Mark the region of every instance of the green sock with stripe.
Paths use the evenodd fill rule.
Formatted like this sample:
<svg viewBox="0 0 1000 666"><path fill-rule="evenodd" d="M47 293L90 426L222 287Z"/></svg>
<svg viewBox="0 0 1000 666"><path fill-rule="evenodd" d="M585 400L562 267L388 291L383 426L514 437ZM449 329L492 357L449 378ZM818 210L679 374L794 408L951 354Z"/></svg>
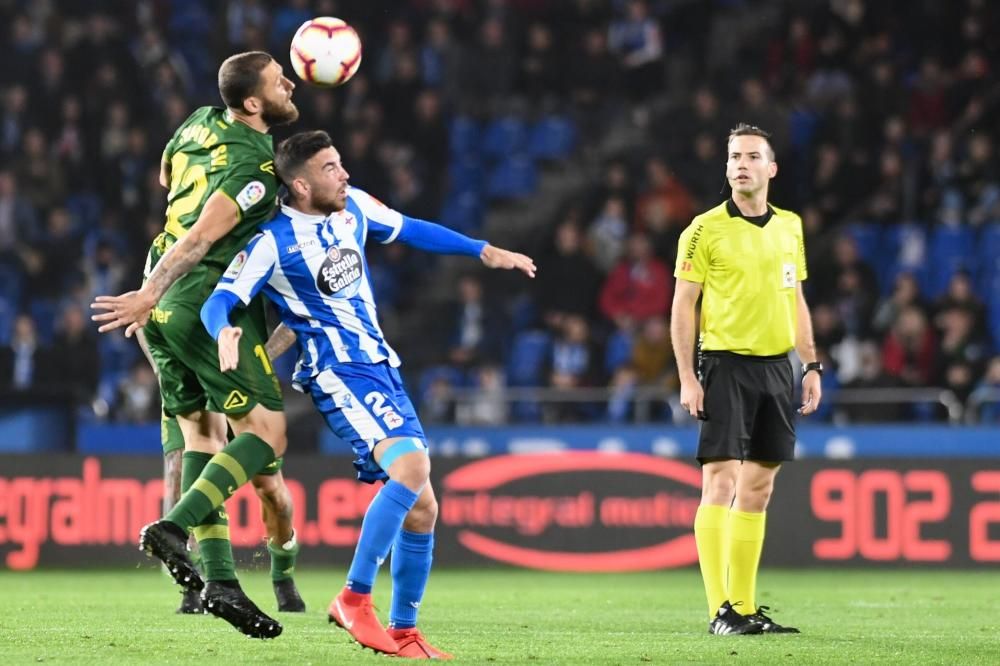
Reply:
<svg viewBox="0 0 1000 666"><path fill-rule="evenodd" d="M187 532L203 521L215 507L220 507L240 487L275 459L273 449L259 437L250 433L242 433L234 438L223 450L211 457L200 475L165 518Z"/></svg>
<svg viewBox="0 0 1000 666"><path fill-rule="evenodd" d="M271 577L274 582L290 579L293 577L296 560L300 549L294 533L293 532L292 538L284 544L275 544L269 538L267 547L271 558Z"/></svg>
<svg viewBox="0 0 1000 666"><path fill-rule="evenodd" d="M209 512L208 516L198 525L193 528L193 533L198 543L198 566L205 574L207 579L218 581L237 579L231 544L229 538L228 517L223 506ZM186 492L211 460L213 455L208 453L193 451L185 451L182 457L182 492Z"/></svg>

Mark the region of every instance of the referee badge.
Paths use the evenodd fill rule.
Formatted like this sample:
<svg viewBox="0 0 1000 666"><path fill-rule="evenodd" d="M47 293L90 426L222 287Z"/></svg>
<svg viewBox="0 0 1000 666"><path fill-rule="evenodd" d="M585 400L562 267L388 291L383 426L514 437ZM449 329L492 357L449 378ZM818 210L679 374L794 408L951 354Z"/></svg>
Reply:
<svg viewBox="0 0 1000 666"><path fill-rule="evenodd" d="M784 263L782 271L782 283L784 288L791 288L795 286L796 282L796 267L794 263Z"/></svg>

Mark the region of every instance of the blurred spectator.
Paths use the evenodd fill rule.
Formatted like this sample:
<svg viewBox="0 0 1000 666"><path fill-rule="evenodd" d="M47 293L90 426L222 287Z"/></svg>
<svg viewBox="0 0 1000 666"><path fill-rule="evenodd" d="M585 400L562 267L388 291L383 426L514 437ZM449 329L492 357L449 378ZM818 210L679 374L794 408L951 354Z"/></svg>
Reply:
<svg viewBox="0 0 1000 666"><path fill-rule="evenodd" d="M639 220L649 219L653 215L662 217L667 224L677 229L678 233L689 224L694 215L694 205L690 194L684 186L674 175L662 159L655 157L648 160L646 164L646 186L637 198L636 215Z"/></svg>
<svg viewBox="0 0 1000 666"><path fill-rule="evenodd" d="M568 79L569 93L583 136L601 137L608 123L608 117L615 105L620 87L620 67L616 59L609 53L604 32L598 29L590 29L583 35L580 52L572 58L573 65L566 74Z"/></svg>
<svg viewBox="0 0 1000 666"><path fill-rule="evenodd" d="M452 325L451 347L448 354L449 361L460 366L467 366L483 362L498 360L500 356L500 348L503 326L495 306L484 299L482 282L476 277L471 275L464 275L458 279L458 301L452 306L450 315L444 319Z"/></svg>
<svg viewBox="0 0 1000 666"><path fill-rule="evenodd" d="M536 280L537 303L543 322L553 328L558 328L568 315L578 315L592 320L596 312L596 294L603 277L583 250L581 231L574 218L570 217L556 228L552 248L538 258L538 264L546 267L544 271L540 271Z"/></svg>
<svg viewBox="0 0 1000 666"><path fill-rule="evenodd" d="M37 216L34 208L29 201L19 194L15 177L9 170L0 168L0 263L17 266L22 264L21 253L27 250L37 233Z"/></svg>
<svg viewBox="0 0 1000 666"><path fill-rule="evenodd" d="M474 396L471 400L463 400L456 405L455 421L460 424L467 425L502 425L507 422L507 403L504 398L505 382L502 370L496 366L488 365L479 368L475 371Z"/></svg>
<svg viewBox="0 0 1000 666"><path fill-rule="evenodd" d="M625 15L613 21L610 28L608 42L610 50L618 55L626 73L626 84L630 94L634 100L643 101L663 84L663 66L662 61L664 46L662 35L656 20L650 16L649 6L645 0L628 0L625 7Z"/></svg>
<svg viewBox="0 0 1000 666"><path fill-rule="evenodd" d="M560 329L559 336L552 346L550 385L556 388L571 388L596 384L599 372L599 363L587 320L580 316L570 315L565 318Z"/></svg>
<svg viewBox="0 0 1000 666"><path fill-rule="evenodd" d="M657 316L650 318L643 322L633 345L631 366L634 370L636 379L640 385L657 386L673 391L679 387L675 366L668 322L666 318Z"/></svg>
<svg viewBox="0 0 1000 666"><path fill-rule="evenodd" d="M63 309L56 330L55 338L51 347L51 355L58 365L56 381L61 389L69 392L79 405L88 405L96 394L99 371L99 361L95 331L78 304L70 304Z"/></svg>
<svg viewBox="0 0 1000 666"><path fill-rule="evenodd" d="M987 364L985 373L970 397L980 403L978 413L972 413L973 418L984 424L1000 424L1000 356L994 356Z"/></svg>
<svg viewBox="0 0 1000 666"><path fill-rule="evenodd" d="M52 375L52 360L51 351L42 345L38 337L35 322L29 314L21 314L15 318L12 338L9 345L0 349L0 389L11 389L21 391L36 389L47 386Z"/></svg>
<svg viewBox="0 0 1000 666"><path fill-rule="evenodd" d="M972 332L977 338L986 334L986 309L984 305L974 292L971 276L967 271L959 270L950 279L946 293L934 303L934 318L936 327L943 328L945 324L938 319L943 315L952 310L961 310L969 314L972 326Z"/></svg>
<svg viewBox="0 0 1000 666"><path fill-rule="evenodd" d="M910 386L929 386L933 378L936 360L935 337L926 317L920 310L914 307L907 307L899 313L883 343L883 364L886 372Z"/></svg>
<svg viewBox="0 0 1000 666"><path fill-rule="evenodd" d="M892 389L900 386L901 382L898 377L885 371L882 365L882 358L878 346L873 343L861 344L859 357L860 361L858 376L850 381L843 384L844 389ZM872 402L852 402L838 406L836 411L841 414L851 423L858 423L901 420L905 412L904 407L901 403L889 402L882 403Z"/></svg>
<svg viewBox="0 0 1000 666"><path fill-rule="evenodd" d="M631 330L653 316L667 316L673 290L673 280L666 265L652 255L652 248L647 235L635 233L629 237L627 257L611 272L601 290L599 303L602 314L621 329Z"/></svg>
<svg viewBox="0 0 1000 666"><path fill-rule="evenodd" d="M160 414L160 400L157 378L146 359L140 357L132 365L128 373L117 386L117 397L113 414L116 422L145 423L158 419Z"/></svg>
<svg viewBox="0 0 1000 666"><path fill-rule="evenodd" d="M529 25L526 49L520 59L517 90L529 98L538 101L561 94L563 87L563 76L562 72L564 64L558 57L551 29L543 23L537 22Z"/></svg>
<svg viewBox="0 0 1000 666"><path fill-rule="evenodd" d="M897 275L892 292L889 296L884 298L877 304L872 323L873 331L880 335L885 334L904 309L914 307L926 313L926 307L922 300L919 284L915 276L907 271Z"/></svg>
<svg viewBox="0 0 1000 666"><path fill-rule="evenodd" d="M626 202L621 196L611 196L606 199L601 210L590 226L588 232L588 239L593 253L594 261L601 270L605 272L610 270L617 264L625 249L625 243L629 225L626 216Z"/></svg>

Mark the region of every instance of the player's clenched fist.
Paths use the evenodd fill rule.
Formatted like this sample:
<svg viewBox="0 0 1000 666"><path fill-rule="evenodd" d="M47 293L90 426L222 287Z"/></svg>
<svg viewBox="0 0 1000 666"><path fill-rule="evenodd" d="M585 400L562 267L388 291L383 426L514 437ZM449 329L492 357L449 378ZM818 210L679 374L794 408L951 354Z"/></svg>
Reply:
<svg viewBox="0 0 1000 666"><path fill-rule="evenodd" d="M242 328L229 326L222 329L219 334L218 341L218 351L220 370L223 372L234 370L238 367L239 359L239 341L242 334Z"/></svg>

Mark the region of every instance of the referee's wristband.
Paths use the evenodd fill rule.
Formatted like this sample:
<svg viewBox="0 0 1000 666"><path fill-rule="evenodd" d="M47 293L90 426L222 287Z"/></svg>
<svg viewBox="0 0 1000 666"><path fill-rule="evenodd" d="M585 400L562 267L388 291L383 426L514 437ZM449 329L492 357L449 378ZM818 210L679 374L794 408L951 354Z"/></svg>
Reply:
<svg viewBox="0 0 1000 666"><path fill-rule="evenodd" d="M811 371L816 371L821 377L824 371L822 363L817 361L807 363L802 365L802 374L803 378Z"/></svg>

